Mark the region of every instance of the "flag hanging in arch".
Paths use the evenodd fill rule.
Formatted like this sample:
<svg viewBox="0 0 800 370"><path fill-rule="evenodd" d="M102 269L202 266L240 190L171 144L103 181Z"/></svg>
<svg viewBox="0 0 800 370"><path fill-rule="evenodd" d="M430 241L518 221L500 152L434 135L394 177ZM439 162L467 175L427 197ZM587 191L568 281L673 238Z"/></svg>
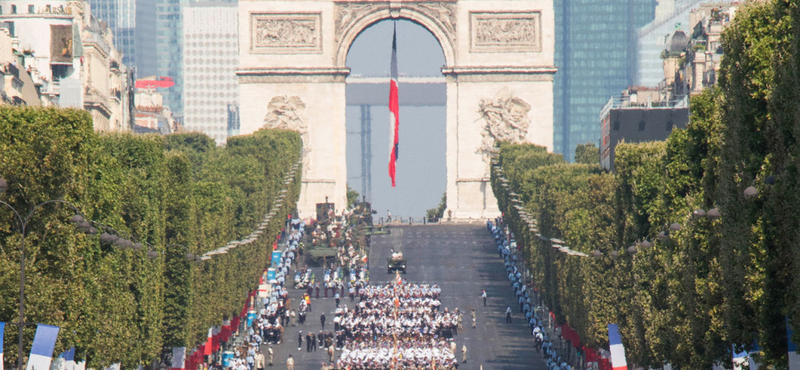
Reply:
<svg viewBox="0 0 800 370"><path fill-rule="evenodd" d="M393 30L391 62L391 75L389 101L389 107L391 119L390 125L391 129L390 141L391 145L390 150L389 175L391 179L392 187L396 187L396 162L399 157L399 90L398 79L397 56L396 29L396 23Z"/></svg>

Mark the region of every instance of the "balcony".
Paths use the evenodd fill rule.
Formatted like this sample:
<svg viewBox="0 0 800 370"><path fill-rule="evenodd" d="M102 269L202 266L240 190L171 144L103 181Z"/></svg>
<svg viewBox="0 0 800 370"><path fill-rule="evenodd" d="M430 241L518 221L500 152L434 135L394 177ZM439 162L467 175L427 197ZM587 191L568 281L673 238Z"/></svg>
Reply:
<svg viewBox="0 0 800 370"><path fill-rule="evenodd" d="M110 117L112 113L110 106L109 98L104 94L94 88L89 88L87 92L84 95L84 107L88 110L92 109L96 109L106 116L106 117Z"/></svg>

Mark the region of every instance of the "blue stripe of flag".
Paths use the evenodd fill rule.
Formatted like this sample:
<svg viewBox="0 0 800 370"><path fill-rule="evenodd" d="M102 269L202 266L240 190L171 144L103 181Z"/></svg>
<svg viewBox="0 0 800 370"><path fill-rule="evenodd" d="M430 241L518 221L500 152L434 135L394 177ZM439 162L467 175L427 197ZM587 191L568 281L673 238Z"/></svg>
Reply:
<svg viewBox="0 0 800 370"><path fill-rule="evenodd" d="M71 347L65 354L65 361L74 361L75 347Z"/></svg>
<svg viewBox="0 0 800 370"><path fill-rule="evenodd" d="M609 338L609 344L612 345L618 344L622 344L617 324L608 324Z"/></svg>
<svg viewBox="0 0 800 370"><path fill-rule="evenodd" d="M51 357L53 353L59 330L60 327L41 324L38 323L36 332L30 353L33 355L39 355L47 357Z"/></svg>
<svg viewBox="0 0 800 370"><path fill-rule="evenodd" d="M4 354L3 353L3 344L4 332L5 322L0 322L0 355Z"/></svg>

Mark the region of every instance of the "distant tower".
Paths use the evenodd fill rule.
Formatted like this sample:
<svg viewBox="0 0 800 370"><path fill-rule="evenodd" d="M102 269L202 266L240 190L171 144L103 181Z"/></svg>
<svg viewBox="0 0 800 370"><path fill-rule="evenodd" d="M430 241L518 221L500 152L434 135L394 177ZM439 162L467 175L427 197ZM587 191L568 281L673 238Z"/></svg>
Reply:
<svg viewBox="0 0 800 370"><path fill-rule="evenodd" d="M234 3L214 3L202 2L183 5L183 52L182 75L184 79L183 93L184 117L183 123L186 130L202 132L213 138L219 146L224 144L230 133L239 133L238 82L235 72L238 62L238 6Z"/></svg>
<svg viewBox="0 0 800 370"><path fill-rule="evenodd" d="M555 64L559 69L554 81L554 151L563 153L567 159L572 159L576 145L589 142L598 143L600 136L598 117L609 96L617 94L634 82L636 77L637 55L636 30L655 19L656 0L555 0Z"/></svg>
<svg viewBox="0 0 800 370"><path fill-rule="evenodd" d="M138 76L143 77L156 74L156 62L152 52L155 46L156 31L155 27L156 17L156 0L88 0L91 6L92 14L99 20L107 23L113 32L115 46L123 55L123 64L130 67L136 67Z"/></svg>
<svg viewBox="0 0 800 370"><path fill-rule="evenodd" d="M184 50L183 27L185 23L183 17L183 9L189 4L195 2L187 0L156 0L156 22L155 27L157 34L155 47L157 66L157 75L173 78L175 82L174 86L164 91L165 104L171 107L176 116L182 117L184 113L184 85L185 77L183 73ZM212 0L201 2L206 5L215 4L237 4L237 0Z"/></svg>
<svg viewBox="0 0 800 370"><path fill-rule="evenodd" d="M372 157L371 142L372 144L371 127L372 123L371 118L371 105L361 105L361 128L360 132L361 146L361 178L362 182L361 195L369 201L371 201L372 179L371 171L372 165Z"/></svg>

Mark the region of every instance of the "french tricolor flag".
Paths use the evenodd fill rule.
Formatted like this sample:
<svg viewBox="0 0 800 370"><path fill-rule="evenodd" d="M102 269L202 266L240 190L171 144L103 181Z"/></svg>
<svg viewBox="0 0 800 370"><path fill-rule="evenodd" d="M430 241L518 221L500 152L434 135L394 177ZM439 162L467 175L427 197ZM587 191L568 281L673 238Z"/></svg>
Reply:
<svg viewBox="0 0 800 370"><path fill-rule="evenodd" d="M185 361L186 347L173 347L172 365L171 368L173 370L181 370L185 368Z"/></svg>
<svg viewBox="0 0 800 370"><path fill-rule="evenodd" d="M399 157L399 89L398 78L397 55L396 30L396 23L393 33L391 61L391 76L389 100L389 108L391 115L391 134L390 139L391 145L390 149L391 151L389 165L389 174L391 179L392 187L396 186L395 180L396 176L396 162Z"/></svg>
<svg viewBox="0 0 800 370"><path fill-rule="evenodd" d="M5 324L4 322L0 322L0 370L4 370L4 365L3 346L4 330Z"/></svg>
<svg viewBox="0 0 800 370"><path fill-rule="evenodd" d="M59 327L41 324L38 323L26 369L27 370L49 370L51 364L53 352L59 331Z"/></svg>
<svg viewBox="0 0 800 370"><path fill-rule="evenodd" d="M617 324L608 324L609 340L610 349L611 357L611 363L614 370L627 370L627 366L625 352L624 347L622 343Z"/></svg>

